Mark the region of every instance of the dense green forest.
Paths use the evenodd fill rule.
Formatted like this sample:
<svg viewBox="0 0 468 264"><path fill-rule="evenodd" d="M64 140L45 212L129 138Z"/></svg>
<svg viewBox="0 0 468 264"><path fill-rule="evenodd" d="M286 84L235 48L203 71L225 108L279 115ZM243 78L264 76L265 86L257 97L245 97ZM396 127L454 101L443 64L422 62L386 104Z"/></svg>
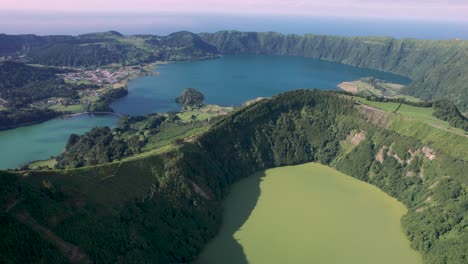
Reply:
<svg viewBox="0 0 468 264"><path fill-rule="evenodd" d="M116 135L115 136L107 126L102 128L95 128L88 132L83 136L79 136L75 134L71 135L68 141L64 152L57 159L57 168L74 167L79 167L106 163L139 153L141 152L141 144L138 138L133 137L127 140L120 138Z"/></svg>
<svg viewBox="0 0 468 264"><path fill-rule="evenodd" d="M52 110L44 109L46 110L38 109L16 109L12 110L4 110L0 111L0 130L10 129L25 125L38 123L43 122L58 116L60 114Z"/></svg>
<svg viewBox="0 0 468 264"><path fill-rule="evenodd" d="M160 132L160 126L166 123L173 123L171 120L162 115L154 114L146 116L123 116L120 120L117 128L112 130L107 127L99 128L95 128L81 136L74 134L70 136L66 145L64 152L56 158L57 161L56 168L74 168L107 163L137 154L141 152L143 147L147 143L148 138L144 136L144 131L148 131L147 134L154 134Z"/></svg>
<svg viewBox="0 0 468 264"><path fill-rule="evenodd" d="M123 65L136 65L165 60L190 60L216 57L217 52L216 48L205 42L197 35L189 32L177 32L164 37L148 35L126 37L115 31L85 34L74 37L47 36L21 35L16 36L0 35L0 46L5 48L0 49L0 54L12 56L26 55L26 61L31 63L56 66L87 67L92 68L115 63Z"/></svg>
<svg viewBox="0 0 468 264"><path fill-rule="evenodd" d="M5 108L0 111L0 130L9 129L24 125L42 122L50 119L59 115L59 113L52 110L30 107L31 103L49 98L67 98L67 100L78 99L78 91L87 88L93 88L93 85L84 85L68 84L60 77L56 75L66 71L54 68L30 66L22 63L8 61L0 62L0 104Z"/></svg>
<svg viewBox="0 0 468 264"><path fill-rule="evenodd" d="M440 100L435 102L434 101L433 107L435 111L434 112L434 116L442 120L450 122L449 123L449 124L455 127L460 128L466 131L468 131L468 118L461 114L457 107L452 103L448 100Z"/></svg>
<svg viewBox="0 0 468 264"><path fill-rule="evenodd" d="M66 84L63 79L56 74L65 72L59 69L44 67L35 67L15 62L7 61L0 64L0 98L7 101L6 106L14 108L21 108L28 107L30 103L35 101L53 97L63 97L72 99L78 97L77 91L81 89L92 87L92 85L87 86Z"/></svg>
<svg viewBox="0 0 468 264"><path fill-rule="evenodd" d="M185 133L196 133L196 130L207 126L216 120L216 117L211 120L190 119L185 121L180 119L178 115L184 115L184 111L179 113L157 114L150 114L146 116L124 116L120 118L117 128L111 130L107 127L103 128L95 128L81 136L72 134L69 138L63 153L56 157L57 164L54 166L59 169L74 168L102 164L120 160L161 146L173 144L177 145L184 143L184 135L189 136Z"/></svg>
<svg viewBox="0 0 468 264"><path fill-rule="evenodd" d="M402 92L425 100L441 99L446 97L457 105L464 112L468 110L467 76L468 66L468 40L446 40L442 41L409 39L396 39L388 37L349 37L314 35L287 35L271 32L259 33L255 32L222 31L215 33L207 33L195 34L183 31L164 36L144 35L126 36L114 31L73 36L0 35L0 55L9 56L34 63L59 66L94 67L115 63L126 65L135 65L157 61L187 60L213 58L221 54L259 54L300 56L333 61L354 66L368 68L400 74L410 78L414 81L405 87Z"/></svg>
<svg viewBox="0 0 468 264"><path fill-rule="evenodd" d="M29 177L15 177L2 173L2 188L13 191L3 192L0 206L9 207L8 214L13 224L25 234L29 231L19 222L26 213L39 225L85 253L83 257L97 263L184 263L193 261L210 238L215 235L221 223L222 203L232 183L257 171L273 167L315 161L334 167L347 174L377 186L406 205L409 210L402 220L403 227L413 247L422 253L425 263L465 263L467 258L466 244L468 240L467 223L468 202L466 168L468 159L455 159L449 154L438 150L434 156L428 155L430 147L411 137L407 137L366 122L366 114L354 101L334 92L300 90L285 93L243 108L216 122L209 130L193 141L188 141L166 151L119 162L68 170L22 172ZM36 244L36 237L10 239L9 246L33 247L36 252L44 252L48 244ZM12 262L17 255L2 253L3 262ZM112 137L105 131L99 131L99 140ZM44 241L50 243L60 250L56 240L45 237ZM131 121L123 120L120 128L132 125ZM359 142L351 141L357 134L361 134ZM62 248L61 253L70 261L70 257ZM0 232L7 232L2 224Z"/></svg>

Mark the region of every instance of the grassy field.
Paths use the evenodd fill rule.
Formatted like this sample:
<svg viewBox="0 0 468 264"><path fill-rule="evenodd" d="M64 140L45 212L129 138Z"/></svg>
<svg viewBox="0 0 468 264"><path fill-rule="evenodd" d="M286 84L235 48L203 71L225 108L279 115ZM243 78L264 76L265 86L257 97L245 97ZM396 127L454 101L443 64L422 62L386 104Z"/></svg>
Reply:
<svg viewBox="0 0 468 264"><path fill-rule="evenodd" d="M406 211L404 206L375 187L343 174L331 168L315 163L308 163L303 165L283 167L268 170L247 178L235 184L225 202L224 222L218 236L210 242L201 256L198 263L361 263L422 263L421 256L411 248L400 226L400 218Z"/></svg>
<svg viewBox="0 0 468 264"><path fill-rule="evenodd" d="M391 98L404 98L407 100L417 102L421 101L420 99L415 97L401 94L401 90L404 86L399 84L391 83L386 82L378 79L370 78L362 78L356 81L348 82L344 82L337 86L342 89L354 93L358 93L365 96L373 96Z"/></svg>
<svg viewBox="0 0 468 264"><path fill-rule="evenodd" d="M223 107L216 105L206 105L204 106L199 108L195 108L187 109L177 114L177 115L181 120L185 122L189 122L195 120L203 121L207 121L215 117L226 115L228 113L233 111L233 107Z"/></svg>
<svg viewBox="0 0 468 264"><path fill-rule="evenodd" d="M57 104L50 107L48 108L50 109L62 112L67 112L76 113L83 112L85 109L85 105L83 104L72 105L64 106L61 104Z"/></svg>
<svg viewBox="0 0 468 264"><path fill-rule="evenodd" d="M54 159L48 159L50 160L46 160L36 161L29 164L29 168L34 170L35 169L39 169L41 167L45 167L53 169L56 163L56 160Z"/></svg>
<svg viewBox="0 0 468 264"><path fill-rule="evenodd" d="M185 139L192 136L199 134L207 130L209 126L200 126L188 125L184 126L176 125L169 125L169 126L162 128L162 132L156 134L151 136L148 141L147 145L143 149L144 151L148 151L163 147L164 146L172 144L178 139Z"/></svg>
<svg viewBox="0 0 468 264"><path fill-rule="evenodd" d="M468 161L468 151L467 144L468 138L463 130L452 126L447 122L439 119L433 116L433 108L428 108L416 107L403 104L395 114L394 112L400 103L384 102L380 102L368 101L362 98L354 98L364 104L387 112L389 118L387 122L386 127L403 135L415 137L425 143L432 146L439 151L442 151L450 156Z"/></svg>

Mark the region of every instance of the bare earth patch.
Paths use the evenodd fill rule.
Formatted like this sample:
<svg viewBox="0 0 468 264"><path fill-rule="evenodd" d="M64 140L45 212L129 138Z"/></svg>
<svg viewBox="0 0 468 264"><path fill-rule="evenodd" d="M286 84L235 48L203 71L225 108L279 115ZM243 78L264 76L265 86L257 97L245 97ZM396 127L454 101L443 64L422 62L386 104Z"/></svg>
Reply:
<svg viewBox="0 0 468 264"><path fill-rule="evenodd" d="M354 135L352 139L351 138L351 143L355 145L361 144L362 140L364 140L366 136L366 132L364 131L362 131Z"/></svg>
<svg viewBox="0 0 468 264"><path fill-rule="evenodd" d="M360 104L359 107L365 114L367 121L375 125L383 128L387 125L388 121L388 113L382 110L378 109L362 104Z"/></svg>
<svg viewBox="0 0 468 264"><path fill-rule="evenodd" d="M35 219L30 216L28 212L22 212L17 214L16 213L16 218L22 223L28 226L37 233L41 236L41 238L51 243L59 249L63 255L69 259L70 263L91 263L87 255L78 247L64 240L55 234L49 229L37 223Z"/></svg>
<svg viewBox="0 0 468 264"><path fill-rule="evenodd" d="M356 83L352 82L344 82L340 84L339 83L338 87L348 92L355 93L359 92L358 91L358 85Z"/></svg>
<svg viewBox="0 0 468 264"><path fill-rule="evenodd" d="M193 187L195 192L207 200L212 200L211 195L210 195L206 192L198 185L195 182L191 181L190 181Z"/></svg>
<svg viewBox="0 0 468 264"><path fill-rule="evenodd" d="M415 151L409 150L407 151L409 152L411 156L406 162L408 165L411 164L414 159L414 157L420 153L420 150Z"/></svg>
<svg viewBox="0 0 468 264"><path fill-rule="evenodd" d="M384 159L384 154L386 150L388 147L384 145L379 151L376 156L376 160L380 162L381 163L383 163Z"/></svg>
<svg viewBox="0 0 468 264"><path fill-rule="evenodd" d="M425 145L422 149L422 151L429 160L435 160L436 158L436 156L433 150L430 148L426 146Z"/></svg>
<svg viewBox="0 0 468 264"><path fill-rule="evenodd" d="M391 151L391 147L387 153L387 156L395 158L400 164L404 164L405 162L404 160L399 157L396 153L394 155Z"/></svg>
<svg viewBox="0 0 468 264"><path fill-rule="evenodd" d="M266 97L257 97L257 98L250 100L246 101L243 105L244 106L248 106L253 104L259 101L266 99L269 99Z"/></svg>

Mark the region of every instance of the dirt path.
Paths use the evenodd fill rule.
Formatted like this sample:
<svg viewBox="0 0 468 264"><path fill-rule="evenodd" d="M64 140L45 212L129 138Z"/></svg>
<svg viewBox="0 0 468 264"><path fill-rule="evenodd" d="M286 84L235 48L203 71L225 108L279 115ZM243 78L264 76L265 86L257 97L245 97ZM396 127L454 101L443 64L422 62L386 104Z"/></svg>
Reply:
<svg viewBox="0 0 468 264"><path fill-rule="evenodd" d="M16 199L14 200L7 205L5 212L7 212L7 213L12 209L20 202L23 200L21 199Z"/></svg>
<svg viewBox="0 0 468 264"><path fill-rule="evenodd" d="M70 243L65 241L61 238L53 233L52 231L37 223L35 219L31 217L28 212L23 211L23 212L16 214L16 218L22 223L30 227L41 236L41 238L53 244L63 255L69 259L70 263L91 263L87 255L78 247Z"/></svg>
<svg viewBox="0 0 468 264"><path fill-rule="evenodd" d="M435 128L448 132L449 132L455 135L460 136L468 137L468 135L465 135L438 125L432 123L421 121L417 119L406 116L403 117L407 118L411 118L409 119L417 120ZM378 109L364 104L359 104L359 106L365 110L375 111L377 112L386 113L388 113L383 110ZM399 113L395 113L393 114L397 114Z"/></svg>
<svg viewBox="0 0 468 264"><path fill-rule="evenodd" d="M439 126L435 124L429 123L429 125L435 127L435 128L443 130L454 134L460 136L468 137L468 135L466 135L453 131L451 131L451 130L441 126Z"/></svg>

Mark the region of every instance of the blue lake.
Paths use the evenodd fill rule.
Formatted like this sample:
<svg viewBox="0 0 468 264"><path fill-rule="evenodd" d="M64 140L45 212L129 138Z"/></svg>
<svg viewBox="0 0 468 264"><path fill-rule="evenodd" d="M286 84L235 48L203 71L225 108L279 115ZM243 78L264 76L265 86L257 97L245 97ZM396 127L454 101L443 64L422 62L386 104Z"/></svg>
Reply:
<svg viewBox="0 0 468 264"><path fill-rule="evenodd" d="M298 57L241 55L237 56L225 56L220 59L189 62L178 62L158 65L156 69L159 75L143 77L133 80L129 83L129 95L114 102L111 106L116 112L131 115L140 115L157 112L177 111L181 107L175 103L175 98L180 95L185 88L192 87L204 93L207 103L226 106L240 105L246 101L261 96L271 96L286 91L301 88L313 88L330 90L337 89L337 85L344 81L350 81L370 76L402 84L408 83L409 79L401 76L324 61ZM0 132L0 169L15 168L30 161L45 159L60 154L64 149L67 139L71 133L82 134L97 126L106 126L115 127L117 123L117 117L109 115L101 116L86 115L67 119L60 118L39 124Z"/></svg>
<svg viewBox="0 0 468 264"><path fill-rule="evenodd" d="M359 68L331 62L299 57L281 56L230 55L213 60L186 62L180 62L158 65L156 70L160 75L142 77L131 81L128 86L129 90L129 95L116 101L110 106L118 113L137 115L159 112L177 111L179 107L175 102L175 98L180 95L185 88L191 87L200 91L205 95L207 103L227 106L240 105L246 101L258 97L268 97L285 91L303 88L313 88L329 90L338 89L337 85L345 81L350 81L365 77L375 77L397 83L405 84L409 82L407 78L396 75L373 70Z"/></svg>
<svg viewBox="0 0 468 264"><path fill-rule="evenodd" d="M0 169L13 169L34 160L47 159L51 156L59 155L64 149L67 141L71 133L79 134L83 134L95 127L104 126L115 127L117 123L118 118L111 115L81 115L71 118L58 118L40 124L13 129L5 131L0 131Z"/></svg>

